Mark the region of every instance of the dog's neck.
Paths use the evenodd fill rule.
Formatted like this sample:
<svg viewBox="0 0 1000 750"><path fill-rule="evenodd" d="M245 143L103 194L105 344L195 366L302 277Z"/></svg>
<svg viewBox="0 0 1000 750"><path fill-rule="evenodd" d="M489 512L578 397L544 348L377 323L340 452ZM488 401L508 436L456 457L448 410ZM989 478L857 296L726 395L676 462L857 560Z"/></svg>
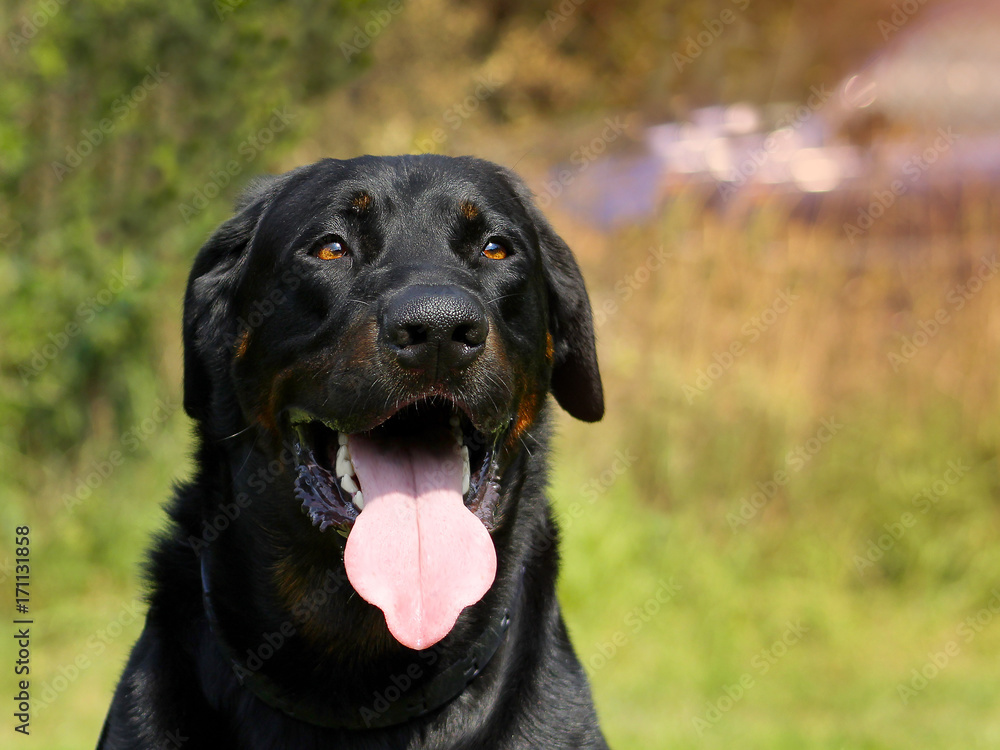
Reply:
<svg viewBox="0 0 1000 750"><path fill-rule="evenodd" d="M480 634L462 649L462 654L456 657L452 650L417 652L406 669L390 675L382 692L363 704L340 700L331 700L323 695L303 696L274 680L257 664L249 664L228 639L213 602L211 579L212 554L209 547L200 553L200 565L203 605L213 639L241 685L266 704L297 720L321 727L359 730L395 726L422 716L446 705L468 687L484 670L505 640L509 625L523 594L523 569L519 572L517 589L507 606L493 611L484 624ZM436 666L428 679L421 680L423 670L419 665ZM271 645L276 650L281 645Z"/></svg>

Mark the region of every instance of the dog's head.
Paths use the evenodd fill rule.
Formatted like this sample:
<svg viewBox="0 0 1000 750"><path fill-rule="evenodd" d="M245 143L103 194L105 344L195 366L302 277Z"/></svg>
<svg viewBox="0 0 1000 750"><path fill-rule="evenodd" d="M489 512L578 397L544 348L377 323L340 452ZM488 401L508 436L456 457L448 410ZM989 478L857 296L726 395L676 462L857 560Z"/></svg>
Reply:
<svg viewBox="0 0 1000 750"><path fill-rule="evenodd" d="M212 236L195 261L184 304L185 408L209 443L242 445L229 451L232 482L255 493L245 466L278 466L257 489L275 526L297 525L299 534L320 535L336 546L347 536L344 560L353 588L384 611L391 632L405 645L422 649L447 634L462 608L477 601L492 583L496 562L491 536L508 515L505 473L523 449L549 390L568 413L587 422L600 419L604 409L589 303L582 278L570 251L532 203L524 185L509 171L479 159L424 156L323 161L253 185L241 200L237 213Z"/></svg>

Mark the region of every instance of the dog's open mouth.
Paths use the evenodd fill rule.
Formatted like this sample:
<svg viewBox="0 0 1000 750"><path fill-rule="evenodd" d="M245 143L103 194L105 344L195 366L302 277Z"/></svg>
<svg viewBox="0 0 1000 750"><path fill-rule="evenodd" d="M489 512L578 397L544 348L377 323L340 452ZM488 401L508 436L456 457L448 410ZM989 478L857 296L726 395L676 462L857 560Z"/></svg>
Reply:
<svg viewBox="0 0 1000 750"><path fill-rule="evenodd" d="M300 409L289 410L289 420L294 431L296 474L295 491L304 511L322 532L331 527L346 537L364 506L365 491L351 452L352 443L356 452L359 444L371 442L387 448L405 448L407 444L456 447L462 473L462 494L464 503L491 532L495 526L498 495L497 456L498 437L483 435L461 410L446 400L434 398L415 402L397 411L372 430L351 434L339 431L331 424Z"/></svg>
<svg viewBox="0 0 1000 750"><path fill-rule="evenodd" d="M319 530L332 527L348 538L343 558L350 582L363 598L383 610L390 632L404 645L417 649L427 648L449 633L462 609L478 601L493 582L497 559L489 531L495 526L498 495L497 436L488 437L479 431L465 413L449 401L435 397L408 404L368 431L347 433L305 411L291 410L288 417L296 436L296 495Z"/></svg>

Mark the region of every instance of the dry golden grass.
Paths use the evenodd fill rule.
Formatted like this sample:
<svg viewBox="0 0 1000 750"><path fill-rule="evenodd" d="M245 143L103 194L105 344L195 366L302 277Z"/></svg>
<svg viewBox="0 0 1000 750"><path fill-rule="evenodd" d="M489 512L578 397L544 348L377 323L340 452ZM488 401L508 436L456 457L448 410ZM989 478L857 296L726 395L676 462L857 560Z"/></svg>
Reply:
<svg viewBox="0 0 1000 750"><path fill-rule="evenodd" d="M577 647L585 657L599 653L622 628L623 615L650 598L657 582L675 577L681 592L607 661L589 665L613 747L959 747L984 742L1000 729L989 708L1000 695L1000 684L987 667L1000 644L995 624L965 641L957 628L989 602L1000 562L1000 478L997 471L998 359L1000 352L1000 273L993 275L995 203L990 193L968 191L950 218L925 204L903 202L854 246L843 235L844 208L822 209L815 223L794 219L781 200L761 200L738 221L705 212L700 195L673 195L656 221L604 236L568 216L556 215L556 225L581 258L599 320L600 352L609 406L606 422L594 427L563 420L554 495L566 532L563 590ZM810 631L764 676L753 669L752 657L779 637L785 619L801 618ZM950 640L957 640L962 654L904 703L899 688ZM742 674L751 673L756 686L707 729L696 724ZM913 499L939 481L954 460L968 468L923 514ZM826 418L841 427L799 466L788 453L808 444ZM747 498L784 470L790 477L741 521ZM671 256L646 275L638 270L660 246ZM883 537L905 512L915 519L900 538ZM610 472L618 449L637 457L623 473ZM921 334L941 309L948 317L932 335ZM584 500L595 479L603 489L596 503ZM793 301L779 312L774 303L783 291ZM921 218L920 231L901 232ZM573 516L581 500L588 512Z"/></svg>

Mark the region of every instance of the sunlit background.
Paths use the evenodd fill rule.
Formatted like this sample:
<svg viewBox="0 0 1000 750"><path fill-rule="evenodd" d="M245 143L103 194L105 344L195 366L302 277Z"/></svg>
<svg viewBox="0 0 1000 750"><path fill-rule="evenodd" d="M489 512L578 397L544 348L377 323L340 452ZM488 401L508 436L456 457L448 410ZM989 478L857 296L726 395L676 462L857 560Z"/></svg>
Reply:
<svg viewBox="0 0 1000 750"><path fill-rule="evenodd" d="M33 721L26 747L92 747L127 652L142 628L141 561L173 482L190 472L191 425L181 409L180 300L193 255L251 177L328 157L429 151L483 156L519 170L582 263L595 312L609 414L595 426L560 417L552 494L564 535L561 595L573 640L589 673L606 736L613 748L1000 748L1000 575L998 182L1000 178L1000 5L926 0L525 0L317 3L14 0L0 8L0 497L0 560L5 612L12 612L14 526L32 528ZM12 651L2 667L4 696L13 692Z"/></svg>

